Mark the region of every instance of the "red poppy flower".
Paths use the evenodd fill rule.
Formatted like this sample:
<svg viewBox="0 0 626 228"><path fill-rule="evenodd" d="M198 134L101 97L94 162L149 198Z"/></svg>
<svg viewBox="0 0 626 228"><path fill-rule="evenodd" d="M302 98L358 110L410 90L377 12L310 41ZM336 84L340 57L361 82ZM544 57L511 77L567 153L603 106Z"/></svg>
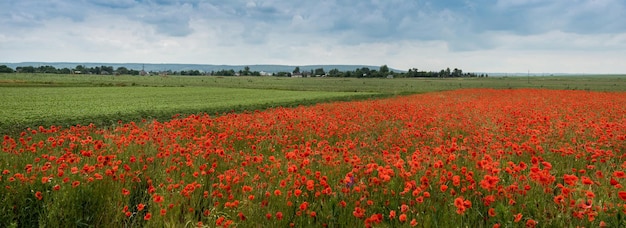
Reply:
<svg viewBox="0 0 626 228"><path fill-rule="evenodd" d="M281 212L276 212L276 217L278 220L282 220L283 216L283 213Z"/></svg>
<svg viewBox="0 0 626 228"><path fill-rule="evenodd" d="M407 221L407 215L403 213L404 214L402 214L398 217L399 221L403 223Z"/></svg>
<svg viewBox="0 0 626 228"><path fill-rule="evenodd" d="M146 213L145 217L144 215L144 220L150 220L152 216L151 213Z"/></svg>
<svg viewBox="0 0 626 228"><path fill-rule="evenodd" d="M43 196L41 192L39 191L38 190L35 194L35 196L38 200L42 200L43 198Z"/></svg>
<svg viewBox="0 0 626 228"><path fill-rule="evenodd" d="M300 204L299 209L303 211L305 211L308 207L309 202L308 204L308 202L304 202Z"/></svg>
<svg viewBox="0 0 626 228"><path fill-rule="evenodd" d="M619 191L618 194L619 198L625 201L626 201L626 191Z"/></svg>
<svg viewBox="0 0 626 228"><path fill-rule="evenodd" d="M521 213L517 213L519 214L514 215L514 222L519 222L522 218L522 214Z"/></svg>

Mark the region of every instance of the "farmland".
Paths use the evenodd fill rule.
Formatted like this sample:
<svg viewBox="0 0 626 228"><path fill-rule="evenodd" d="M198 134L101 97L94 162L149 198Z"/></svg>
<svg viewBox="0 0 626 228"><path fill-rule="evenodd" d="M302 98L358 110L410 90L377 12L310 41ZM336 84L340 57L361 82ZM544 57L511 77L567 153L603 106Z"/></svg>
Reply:
<svg viewBox="0 0 626 228"><path fill-rule="evenodd" d="M356 79L312 78L126 77L19 75L1 75L2 110L3 122L35 117L65 123L85 121L81 126L59 127L46 125L3 137L0 155L0 227L192 227L346 227L350 226L395 227L576 227L626 227L626 157L623 152L626 147L626 80L619 76L520 78L445 79ZM106 127L88 123L99 118ZM166 114L176 116L165 119L149 118ZM371 97L387 97L379 99L354 100ZM336 102L312 104L315 100ZM23 115L13 115L16 110L22 111ZM120 115L129 119L118 122ZM291 107L278 107L281 102Z"/></svg>
<svg viewBox="0 0 626 228"><path fill-rule="evenodd" d="M495 88L499 89L516 88L534 88L574 90L615 91L626 91L626 75L562 76L501 77L481 78L452 78L448 79L426 78L398 78L392 79L370 78L366 79L352 78L293 78L271 77L226 77L204 76L151 76L147 77L131 76L71 75L41 74L0 74L0 87L109 87L113 86L124 87L137 87L141 86L156 87L215 87L306 91L363 92L371 92L391 94L402 94L419 93L466 88Z"/></svg>
<svg viewBox="0 0 626 228"><path fill-rule="evenodd" d="M125 122L146 119L166 120L175 114L219 113L248 110L261 110L269 107L306 105L318 102L359 99L469 88L496 88L500 89L527 88L608 91L626 91L626 77L613 75L578 77L512 77L490 78L423 79L407 78L385 79L331 78L232 77L180 76L152 76L148 77L126 76L32 74L0 74L0 133L17 133L29 127L57 125L65 127L78 124L86 125L92 123L101 126L108 126L120 120Z"/></svg>
<svg viewBox="0 0 626 228"><path fill-rule="evenodd" d="M0 128L8 132L12 129L17 128L21 130L31 127L57 125L65 126L79 124L87 125L93 123L100 125L109 125L118 121L140 120L144 118L166 119L177 114L207 112L224 112L250 110L281 105L304 104L329 100L362 98L375 94L371 93L358 93L315 91L300 91L245 89L230 88L190 87L183 88L177 87L28 87L0 87L0 92L3 102L0 106Z"/></svg>

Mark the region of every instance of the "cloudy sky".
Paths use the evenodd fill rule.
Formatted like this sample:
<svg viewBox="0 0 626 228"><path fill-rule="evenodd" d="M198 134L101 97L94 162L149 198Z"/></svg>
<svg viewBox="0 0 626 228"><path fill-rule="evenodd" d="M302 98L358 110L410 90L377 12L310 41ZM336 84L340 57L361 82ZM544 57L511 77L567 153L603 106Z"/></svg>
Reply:
<svg viewBox="0 0 626 228"><path fill-rule="evenodd" d="M0 5L0 62L44 61L49 62L168 63L226 64L242 65L263 64L305 65L316 64L363 64L380 66L386 64L393 68L406 70L414 67L425 70L437 70L447 67L455 67L474 72L528 72L609 73L626 73L626 1L620 0L277 0L1 0Z"/></svg>

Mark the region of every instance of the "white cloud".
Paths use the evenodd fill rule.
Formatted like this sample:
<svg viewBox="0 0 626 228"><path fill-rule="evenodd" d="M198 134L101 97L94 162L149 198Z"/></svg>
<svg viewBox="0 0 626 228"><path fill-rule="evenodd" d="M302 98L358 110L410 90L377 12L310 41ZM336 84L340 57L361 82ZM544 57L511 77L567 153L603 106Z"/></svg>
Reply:
<svg viewBox="0 0 626 228"><path fill-rule="evenodd" d="M223 2L182 0L172 1L149 0L140 2L128 0L102 1L73 1L65 0L45 1L0 1L0 35L1 62L40 61L138 62L160 62L223 64L253 64L268 63L301 65L308 64L384 64L401 69L415 68L436 70L447 67L458 67L468 71L525 71L529 68L549 72L626 72L622 63L626 61L626 23L621 22L626 3L620 0L578 0L574 1L500 0L496 2L483 0L433 1L396 0L392 1L262 1L236 0Z"/></svg>

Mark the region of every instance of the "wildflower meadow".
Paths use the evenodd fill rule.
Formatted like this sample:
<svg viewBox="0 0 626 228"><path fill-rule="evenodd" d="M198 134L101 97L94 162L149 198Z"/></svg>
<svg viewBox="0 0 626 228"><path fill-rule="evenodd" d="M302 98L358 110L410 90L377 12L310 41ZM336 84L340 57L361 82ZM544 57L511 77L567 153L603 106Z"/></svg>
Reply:
<svg viewBox="0 0 626 228"><path fill-rule="evenodd" d="M109 127L89 125L64 128L52 126L33 128L16 135L5 135L2 140L0 156L0 227L435 227L613 227L626 226L626 110L626 93L533 89L461 89L456 91L437 92L372 100L341 102L217 115L202 114L174 117L168 121L147 120L136 122L121 122Z"/></svg>

